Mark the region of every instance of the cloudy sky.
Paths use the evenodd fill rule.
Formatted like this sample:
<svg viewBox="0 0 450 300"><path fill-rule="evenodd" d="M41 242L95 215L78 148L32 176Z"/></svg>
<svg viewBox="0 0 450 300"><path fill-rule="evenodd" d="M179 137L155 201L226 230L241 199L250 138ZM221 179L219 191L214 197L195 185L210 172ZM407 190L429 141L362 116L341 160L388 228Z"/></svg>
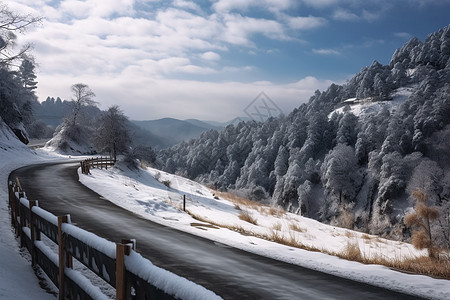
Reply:
<svg viewBox="0 0 450 300"><path fill-rule="evenodd" d="M48 96L71 99L70 85L80 82L87 84L95 92L103 110L114 104L119 105L130 118L138 120L172 117L181 119L194 118L205 120L226 121L245 114L245 110L262 91L286 114L307 100L316 89L325 90L331 82L343 83L362 68L377 60L383 64L388 63L394 51L414 36L424 40L428 34L449 24L450 0L228 0L174 1L150 0L2 0L12 9L45 17L43 25L28 31L20 40L34 43L33 53L38 64L38 95L41 102Z"/></svg>

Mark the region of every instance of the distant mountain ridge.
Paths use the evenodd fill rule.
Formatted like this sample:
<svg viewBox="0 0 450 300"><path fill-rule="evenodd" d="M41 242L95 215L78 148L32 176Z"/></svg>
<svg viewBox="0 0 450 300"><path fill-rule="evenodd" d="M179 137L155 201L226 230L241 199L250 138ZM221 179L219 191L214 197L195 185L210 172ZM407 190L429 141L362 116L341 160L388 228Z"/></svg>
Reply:
<svg viewBox="0 0 450 300"><path fill-rule="evenodd" d="M152 146L157 149L161 149L173 146L183 141L198 137L204 132L212 129L217 130L223 129L222 127L213 125L199 120L193 119L182 120L171 118L161 118L163 119L140 121L132 120L131 122L138 127L147 131L153 136L155 137L155 141Z"/></svg>
<svg viewBox="0 0 450 300"><path fill-rule="evenodd" d="M223 128L228 122L223 123L202 121L195 119L180 120L172 118L162 118L162 119L143 121L136 121L130 120L129 125L132 137L134 138L136 143L150 146L156 149L161 149L169 147L192 138L199 137L202 132L212 129L219 130ZM46 101L34 103L33 108L35 119L53 129L53 130L61 124L63 120L72 110L71 102L66 100L62 100L58 97L47 97ZM97 107L91 106L85 108L88 110L87 114L92 115L99 115L102 111Z"/></svg>

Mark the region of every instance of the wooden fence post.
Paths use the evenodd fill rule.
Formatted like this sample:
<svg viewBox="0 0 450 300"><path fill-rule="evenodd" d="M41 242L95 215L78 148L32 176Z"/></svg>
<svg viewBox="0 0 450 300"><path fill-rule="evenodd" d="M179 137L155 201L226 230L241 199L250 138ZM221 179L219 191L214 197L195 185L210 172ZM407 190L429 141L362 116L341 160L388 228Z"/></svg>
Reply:
<svg viewBox="0 0 450 300"><path fill-rule="evenodd" d="M20 240L20 246L21 248L24 247L25 241L24 237L23 228L26 224L26 221L24 216L22 213L22 206L20 202L21 197L22 199L23 194L22 192L18 192L19 198L16 204L18 207L18 214L19 218L18 225L18 233Z"/></svg>
<svg viewBox="0 0 450 300"><path fill-rule="evenodd" d="M136 250L136 240L134 239L122 239L121 242L121 244L131 244L132 250Z"/></svg>
<svg viewBox="0 0 450 300"><path fill-rule="evenodd" d="M131 248L130 245L116 243L116 300L129 300L131 297L131 286L128 279L126 275L125 260L125 255L129 256Z"/></svg>
<svg viewBox="0 0 450 300"><path fill-rule="evenodd" d="M19 187L19 192L22 192L22 189L19 178L17 176L15 179L18 189Z"/></svg>
<svg viewBox="0 0 450 300"><path fill-rule="evenodd" d="M8 186L9 202L11 217L11 225L16 231L15 220L15 207L14 203L15 203L14 199L15 197L13 189L13 185L12 181L9 181Z"/></svg>
<svg viewBox="0 0 450 300"><path fill-rule="evenodd" d="M183 195L183 211L186 211L186 195Z"/></svg>
<svg viewBox="0 0 450 300"><path fill-rule="evenodd" d="M68 223L68 215L63 216L58 216L58 244L59 252L58 250L59 256L59 279L58 283L59 293L59 300L63 300L65 292L64 291L64 269L67 267L72 268L72 258L67 253L65 247L65 241L63 237L62 224L64 223Z"/></svg>
<svg viewBox="0 0 450 300"><path fill-rule="evenodd" d="M32 265L35 266L36 264L36 258L35 241L37 238L36 229L34 225L34 218L33 214L32 209L34 206L37 206L37 201L35 200L30 200L29 202L30 216L29 225L31 236L31 247ZM40 240L40 235L39 238Z"/></svg>
<svg viewBox="0 0 450 300"><path fill-rule="evenodd" d="M14 216L14 220L15 228L16 238L19 237L19 205L20 201L17 199L16 194L16 190L18 190L19 189L15 186L14 185L13 192L13 202Z"/></svg>

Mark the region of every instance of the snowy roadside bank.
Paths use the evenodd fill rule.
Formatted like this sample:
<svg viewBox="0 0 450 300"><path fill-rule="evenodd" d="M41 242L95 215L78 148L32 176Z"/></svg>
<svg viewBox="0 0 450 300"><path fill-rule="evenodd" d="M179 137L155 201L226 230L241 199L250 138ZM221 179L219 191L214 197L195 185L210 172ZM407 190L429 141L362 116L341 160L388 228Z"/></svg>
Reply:
<svg viewBox="0 0 450 300"><path fill-rule="evenodd" d="M10 172L18 168L28 165L38 163L54 161L68 161L67 157L43 151L34 151L30 150L19 142L16 144L10 140L7 146L1 147L0 152L0 242L0 299L33 299L40 300L55 299L54 295L48 293L40 287L40 283L33 270L31 263L27 258L28 254L22 251L11 227L8 204L8 191L7 182Z"/></svg>
<svg viewBox="0 0 450 300"><path fill-rule="evenodd" d="M277 233L282 236L293 236L308 245L320 249L337 252L341 251L347 243L357 243L365 255L380 255L393 258L422 256L425 252L417 251L409 244L390 241L348 230L325 225L313 220L287 213L280 217L274 216L264 209L258 208L236 207L236 204L216 196L207 188L187 179L153 169L143 170L137 173L124 169L115 168L110 170L91 170L92 176L80 175L81 182L113 203L152 221L260 255L346 278L421 297L436 299L448 299L450 295L450 282L425 276L404 274L379 265L366 265L341 259L318 252L311 252L271 242L253 236L243 235L235 231L224 228L210 228L181 210L182 196L186 194L188 211L207 220L234 228L242 228L260 235ZM256 224L251 224L238 218L244 209L256 220ZM289 230L295 225L298 231Z"/></svg>
<svg viewBox="0 0 450 300"><path fill-rule="evenodd" d="M74 157L58 155L50 151L42 150L33 151L21 145L5 148L0 144L0 171L0 178L2 182L0 190L0 241L0 299L34 299L41 300L54 299L58 291L51 282L44 279L40 281L34 274L29 253L24 249L20 249L18 242L11 227L8 204L8 190L7 183L9 174L14 170L24 166L42 163L50 163L67 162L71 163L86 157ZM149 261L136 254L126 258L126 262L134 271L153 283L160 289L183 299L222 299L205 288L165 270L155 266ZM79 236L90 241L102 240L94 235L80 230L74 226L68 227L76 231ZM78 279L80 284L92 287L88 279L79 275L79 272L70 270L73 277ZM96 299L111 299L115 296L104 295L99 289L89 291L94 293ZM115 254L115 244L103 240L101 243L113 246ZM52 294L48 293L41 287L42 285L51 290ZM46 277L42 271L42 277Z"/></svg>

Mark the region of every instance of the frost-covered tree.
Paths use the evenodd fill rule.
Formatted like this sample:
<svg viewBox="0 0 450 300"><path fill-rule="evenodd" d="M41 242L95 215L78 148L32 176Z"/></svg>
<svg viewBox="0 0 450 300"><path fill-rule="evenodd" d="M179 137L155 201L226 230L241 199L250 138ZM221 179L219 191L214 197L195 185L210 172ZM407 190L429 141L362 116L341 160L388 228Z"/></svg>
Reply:
<svg viewBox="0 0 450 300"><path fill-rule="evenodd" d="M152 164L155 162L156 158L156 154L152 148L148 146L138 145L133 147L127 151L126 155L125 156L125 161L131 169L132 168L137 168L139 164L140 163L145 165Z"/></svg>
<svg viewBox="0 0 450 300"><path fill-rule="evenodd" d="M344 114L344 116L340 119L339 124L339 126L336 139L338 143L345 144L352 146L355 145L357 138L357 130L358 118L352 113L348 112Z"/></svg>
<svg viewBox="0 0 450 300"><path fill-rule="evenodd" d="M28 136L25 127L32 122L32 103L36 101L36 97L32 91L22 84L20 74L17 70L16 66L20 65L20 60L23 58L28 59L25 55L30 49L31 45L27 44L19 51L15 50L16 43L19 35L25 32L32 25L39 22L41 18L31 16L19 13L9 9L7 5L0 3L0 116L3 120L23 143L28 143Z"/></svg>
<svg viewBox="0 0 450 300"><path fill-rule="evenodd" d="M77 122L83 107L88 106L95 106L98 102L94 101L95 93L90 89L88 85L82 83L78 83L71 86L71 90L73 95L72 101L73 109L71 117L71 121L74 126Z"/></svg>
<svg viewBox="0 0 450 300"><path fill-rule="evenodd" d="M354 151L352 147L343 144L339 144L325 156L322 166L322 176L321 176L323 185L328 194L330 199L336 199L339 205L345 200L347 202L353 201L360 187L362 178Z"/></svg>
<svg viewBox="0 0 450 300"><path fill-rule="evenodd" d="M288 165L289 153L285 146L280 146L278 150L277 156L275 160L274 167L275 175L277 176L281 176L285 175L288 169Z"/></svg>
<svg viewBox="0 0 450 300"><path fill-rule="evenodd" d="M308 180L305 181L305 182L300 185L297 189L298 199L298 211L301 215L308 216L308 215L310 208L310 201L314 201L312 193L313 184Z"/></svg>
<svg viewBox="0 0 450 300"><path fill-rule="evenodd" d="M31 91L37 88L36 84L37 86L35 71L35 63L33 59L29 57L26 57L22 62L19 68L20 76L24 88L25 88Z"/></svg>
<svg viewBox="0 0 450 300"><path fill-rule="evenodd" d="M118 154L124 154L130 150L131 140L129 134L129 129L127 125L127 118L116 104L110 107L106 113L100 118L95 140L95 144L99 152L108 152L115 162Z"/></svg>

